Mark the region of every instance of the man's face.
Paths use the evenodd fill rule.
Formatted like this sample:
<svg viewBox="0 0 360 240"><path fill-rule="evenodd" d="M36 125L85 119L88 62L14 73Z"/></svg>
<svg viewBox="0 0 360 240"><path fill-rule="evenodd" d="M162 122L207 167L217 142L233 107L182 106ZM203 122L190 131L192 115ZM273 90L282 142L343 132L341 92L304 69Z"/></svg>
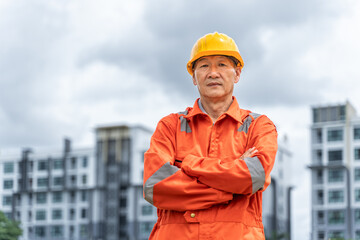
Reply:
<svg viewBox="0 0 360 240"><path fill-rule="evenodd" d="M236 83L239 81L241 71L240 67L236 67L233 61L229 58L225 56L206 56L201 58L196 62L194 67L193 82L198 88L199 93L202 98L208 98L216 100L216 99L220 100L228 97L232 97L234 85Z"/></svg>

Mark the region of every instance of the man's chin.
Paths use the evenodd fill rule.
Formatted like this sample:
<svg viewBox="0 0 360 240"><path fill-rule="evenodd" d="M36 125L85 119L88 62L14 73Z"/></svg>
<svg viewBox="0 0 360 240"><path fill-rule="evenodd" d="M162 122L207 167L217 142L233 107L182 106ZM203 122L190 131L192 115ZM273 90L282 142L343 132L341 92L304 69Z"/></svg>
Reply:
<svg viewBox="0 0 360 240"><path fill-rule="evenodd" d="M219 91L214 91L210 92L206 92L208 93L201 95L207 98L211 98L209 99L213 98L216 99L223 98L227 95L223 93L225 92Z"/></svg>

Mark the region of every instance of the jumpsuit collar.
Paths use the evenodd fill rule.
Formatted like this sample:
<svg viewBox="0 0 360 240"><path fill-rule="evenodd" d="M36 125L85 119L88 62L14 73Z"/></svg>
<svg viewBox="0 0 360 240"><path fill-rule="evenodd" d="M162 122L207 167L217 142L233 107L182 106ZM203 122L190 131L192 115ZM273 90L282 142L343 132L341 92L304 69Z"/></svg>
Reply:
<svg viewBox="0 0 360 240"><path fill-rule="evenodd" d="M249 110L245 110L240 108L238 103L236 97L233 96L233 101L229 108L224 114L228 116L241 123L243 122L245 118L249 115L250 111ZM194 107L190 109L189 114L183 117L187 118L191 118L197 115L208 115L201 104L200 98L197 98L193 106Z"/></svg>

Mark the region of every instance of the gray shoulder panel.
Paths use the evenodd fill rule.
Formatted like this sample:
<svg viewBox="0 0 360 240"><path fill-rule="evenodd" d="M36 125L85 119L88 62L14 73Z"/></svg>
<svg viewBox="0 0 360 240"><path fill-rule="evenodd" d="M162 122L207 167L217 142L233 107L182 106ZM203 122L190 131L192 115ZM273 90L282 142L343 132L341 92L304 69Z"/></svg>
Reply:
<svg viewBox="0 0 360 240"><path fill-rule="evenodd" d="M188 111L186 110L182 112L178 112L179 115L187 115L188 113Z"/></svg>
<svg viewBox="0 0 360 240"><path fill-rule="evenodd" d="M180 131L183 132L191 133L192 132L189 124L187 120L188 119L186 119L182 116L178 117L180 118ZM187 109L186 111L182 112L177 113L180 115L187 115L188 113Z"/></svg>
<svg viewBox="0 0 360 240"><path fill-rule="evenodd" d="M250 116L249 116L244 120L243 124L239 127L238 131L240 132L245 131L243 132L248 133L248 130L253 119L251 118L257 119L260 115L261 117L261 114L253 113L249 113Z"/></svg>
<svg viewBox="0 0 360 240"><path fill-rule="evenodd" d="M240 132L245 131L243 132L247 133L249 128L252 121L252 119L249 115L244 121L242 125L239 127L238 131Z"/></svg>
<svg viewBox="0 0 360 240"><path fill-rule="evenodd" d="M261 114L255 113L251 113L253 112L249 113L249 115L250 115L255 119L257 119L260 115L261 117Z"/></svg>
<svg viewBox="0 0 360 240"><path fill-rule="evenodd" d="M187 120L188 119L186 119L182 116L180 116L180 131L183 132L191 133L192 132L189 124Z"/></svg>

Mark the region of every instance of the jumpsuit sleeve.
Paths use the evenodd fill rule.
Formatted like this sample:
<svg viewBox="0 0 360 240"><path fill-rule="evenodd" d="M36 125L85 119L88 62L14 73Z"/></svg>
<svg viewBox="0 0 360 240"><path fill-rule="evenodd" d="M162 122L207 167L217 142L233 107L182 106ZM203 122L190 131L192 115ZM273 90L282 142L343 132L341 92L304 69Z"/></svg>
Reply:
<svg viewBox="0 0 360 240"><path fill-rule="evenodd" d="M271 180L270 173L273 167L277 150L277 133L276 128L272 122L264 114L255 120L250 126L248 134L248 138L247 149L254 147L259 151L251 157L243 159L234 159L234 161L224 163L222 160L218 158L200 157L192 155L188 155L183 159L182 166L182 171L183 171L190 176L196 177L199 181L211 187L236 194L253 194L259 190L264 190L269 185Z"/></svg>
<svg viewBox="0 0 360 240"><path fill-rule="evenodd" d="M199 182L196 178L188 175L179 168L174 165L175 157L175 146L177 121L176 120L177 115L174 114L162 119L159 123L152 137L149 150L144 154L144 198L153 205L160 209L183 211L198 209L206 209L216 204L227 203L233 198L233 194L228 192L212 188L203 183Z"/></svg>

